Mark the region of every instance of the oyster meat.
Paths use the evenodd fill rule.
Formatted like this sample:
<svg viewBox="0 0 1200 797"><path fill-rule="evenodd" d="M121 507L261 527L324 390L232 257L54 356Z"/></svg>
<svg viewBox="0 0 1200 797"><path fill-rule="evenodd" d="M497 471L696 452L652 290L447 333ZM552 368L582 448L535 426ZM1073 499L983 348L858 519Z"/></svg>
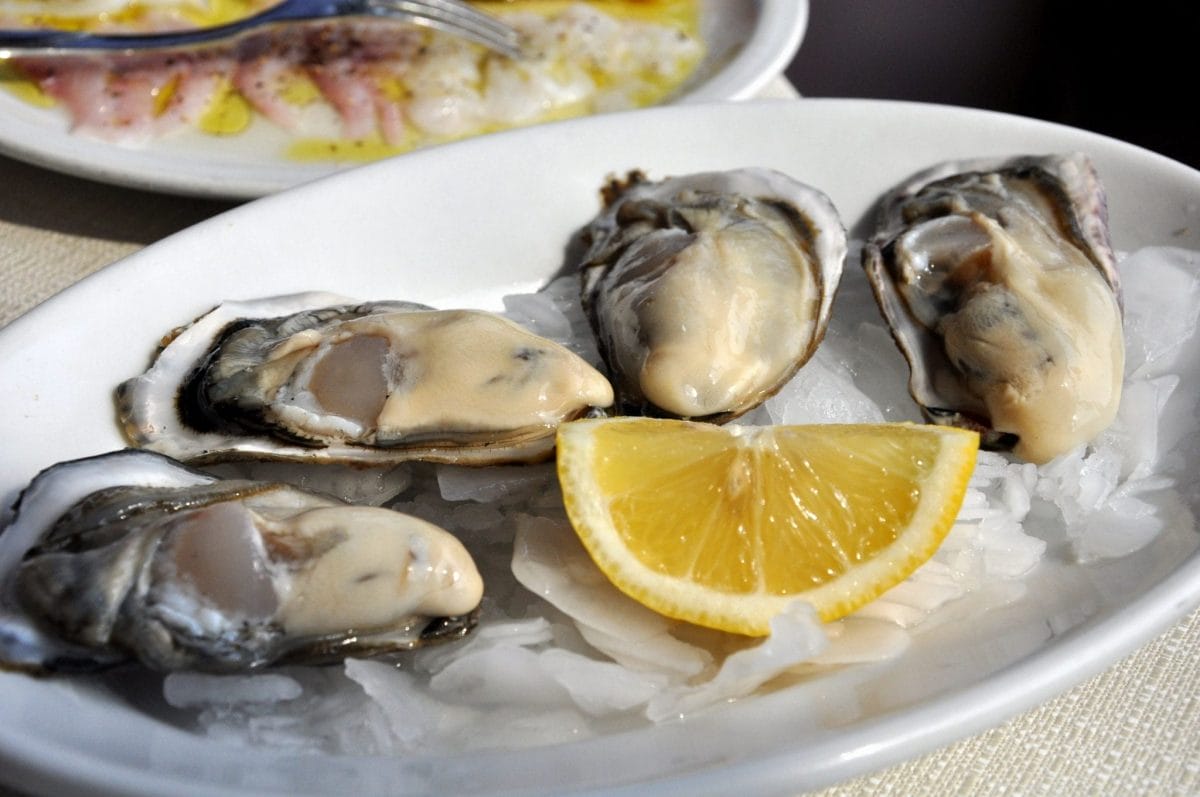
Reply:
<svg viewBox="0 0 1200 797"><path fill-rule="evenodd" d="M94 668L135 658L154 670L242 671L278 663L323 663L351 656L377 656L463 636L474 626L483 586L469 553L453 535L425 521L383 508L357 507L281 484L215 478L154 453L132 449L55 465L39 474L21 495L13 522L0 533L0 666L38 671Z"/></svg>
<svg viewBox="0 0 1200 797"><path fill-rule="evenodd" d="M1044 463L1092 439L1111 424L1117 411L1123 378L1124 349L1118 275L1108 233L1105 193L1090 159L1080 154L947 163L916 175L884 198L877 235L864 248L863 263L881 309L911 370L910 391L929 421L978 429L988 447L1006 449L1031 462Z"/></svg>
<svg viewBox="0 0 1200 797"><path fill-rule="evenodd" d="M612 388L603 376L574 353L499 316L477 310L438 310L403 302L357 303L329 294L311 293L247 302L226 302L174 335L158 355L149 371L122 384L117 391L118 413L128 438L135 444L193 463L252 458L354 463L392 463L416 459L463 464L529 461L544 458L552 451L556 425L612 403Z"/></svg>
<svg viewBox="0 0 1200 797"><path fill-rule="evenodd" d="M581 231L582 301L612 380L621 412L674 416L722 422L747 412L775 393L812 354L824 336L846 253L845 231L834 206L823 193L776 171L750 168L726 172L701 173L650 182L638 171L604 189L605 210Z"/></svg>

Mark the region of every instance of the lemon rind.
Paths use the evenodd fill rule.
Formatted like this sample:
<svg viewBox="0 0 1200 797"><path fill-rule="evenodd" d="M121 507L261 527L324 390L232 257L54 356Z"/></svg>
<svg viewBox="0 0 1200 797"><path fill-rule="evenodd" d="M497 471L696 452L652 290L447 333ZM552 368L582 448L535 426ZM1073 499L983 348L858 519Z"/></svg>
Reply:
<svg viewBox="0 0 1200 797"><path fill-rule="evenodd" d="M978 446L977 434L960 429L912 424L893 424L879 426L907 426L938 435L941 441L937 456L938 468L923 480L920 498L904 533L866 562L856 565L853 572L814 588L789 595L739 594L725 593L650 569L624 546L608 512L604 496L597 491L564 490L564 503L573 527L594 562L616 587L633 599L666 616L725 631L756 636L770 633L770 621L798 599L809 602L824 622L844 617L903 581L934 554L955 523L974 467ZM589 471L594 451L594 437L585 425L641 421L635 418L575 421L560 428L559 452L569 447L574 456L558 456L559 481L565 485L579 482L580 471ZM918 535L906 529L925 528L928 523L929 533ZM570 440L570 446L563 446L563 437Z"/></svg>

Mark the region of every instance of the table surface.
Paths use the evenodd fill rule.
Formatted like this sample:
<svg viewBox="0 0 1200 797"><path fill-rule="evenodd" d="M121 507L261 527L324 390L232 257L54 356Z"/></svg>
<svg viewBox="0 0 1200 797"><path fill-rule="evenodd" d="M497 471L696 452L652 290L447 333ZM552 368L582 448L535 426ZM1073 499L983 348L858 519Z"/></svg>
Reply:
<svg viewBox="0 0 1200 797"><path fill-rule="evenodd" d="M955 794L992 795L1200 794L1200 614L1199 610L1126 659L1057 698L992 729L891 768L820 791L827 797L870 794ZM233 203L157 195L76 179L0 156L0 327L81 278L172 233L233 207ZM762 96L795 97L794 90L781 79L768 86ZM0 784L0 797L18 794Z"/></svg>

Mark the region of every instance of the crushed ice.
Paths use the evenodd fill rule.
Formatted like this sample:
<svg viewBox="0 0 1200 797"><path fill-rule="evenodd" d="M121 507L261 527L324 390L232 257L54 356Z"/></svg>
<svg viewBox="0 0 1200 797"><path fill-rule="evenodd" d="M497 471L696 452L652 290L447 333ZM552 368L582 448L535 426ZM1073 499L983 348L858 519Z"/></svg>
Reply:
<svg viewBox="0 0 1200 797"><path fill-rule="evenodd" d="M1200 300L1200 253L1161 248L1136 252L1122 261L1127 347L1125 387L1117 422L1097 440L1040 467L981 451L958 521L937 553L908 580L844 621L821 625L808 606L798 601L772 625L772 635L758 642L691 626L655 614L616 590L592 563L566 521L552 466L485 469L413 466L379 475L365 485L337 471L318 489L351 490L354 500L391 505L441 524L462 538L475 557L488 586L479 630L459 644L421 650L400 664L347 660L343 670L291 670L254 676L171 675L164 682L169 704L199 711L199 723L209 735L301 750L390 753L503 746L513 748L579 739L616 728L673 720L755 692L784 673L790 678L819 677L824 668L885 659L904 651L915 628L953 601L985 588L992 601L1014 601L1051 544L1065 543L1080 562L1126 555L1149 543L1164 528L1163 506L1179 504L1174 493L1186 446L1195 447L1200 374L1196 373ZM825 343L794 381L747 419L748 423L870 422L919 419L905 388L907 369L878 318L864 279L848 271ZM510 317L598 362L575 292L575 278L556 279L539 294L504 297Z"/></svg>

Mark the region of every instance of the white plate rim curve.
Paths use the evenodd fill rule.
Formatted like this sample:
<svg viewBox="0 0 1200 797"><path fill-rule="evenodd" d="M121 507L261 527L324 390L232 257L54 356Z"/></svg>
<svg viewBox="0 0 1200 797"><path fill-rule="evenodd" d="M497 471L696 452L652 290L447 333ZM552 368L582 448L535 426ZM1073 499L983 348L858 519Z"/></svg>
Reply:
<svg viewBox="0 0 1200 797"><path fill-rule="evenodd" d="M1037 121L973 110L877 101L807 100L800 101L682 106L570 122L480 139L339 175L238 208L156 244L61 293L0 332L0 365L33 369L18 353L26 348L59 344L47 326L103 294L118 306L131 298L156 295L214 255L242 254L248 261L268 251L257 228L284 229L283 224L295 219L305 240L287 245L287 256L310 251L322 224L354 223L336 207L354 195L390 196L406 179L441 177L447 185L472 186L491 168L501 180L544 160L546 179L593 192L602 172L642 166L661 176L685 168L730 168L735 165L804 163L815 173L854 175L860 162L880 173L857 181L845 220L852 226L869 203L868 198L919 167L950 156L1014 152L1013 146L1082 147L1094 154L1103 176L1131 189L1145 181L1145 196L1110 194L1117 248L1160 242L1200 247L1195 208L1172 200L1200 188L1200 173L1148 151L1094 134ZM811 739L802 748L781 744L740 760L733 756L665 776L657 782L592 784L595 791L653 793L726 793L735 786L769 794L818 787L908 758L1005 720L1113 664L1200 604L1200 554L1194 551L1124 606L1098 614L1042 648L977 682ZM31 738L7 724L0 726L0 760L46 783L144 794L181 784L171 778L95 759L90 773L64 769L54 740ZM488 206L487 195L465 204L473 233L490 246L514 231L471 215ZM237 270L225 263L190 296L167 298L166 305L204 302ZM13 701L13 676L0 675L0 706ZM513 288L528 284L527 276L546 273L545 262L513 277ZM27 476L48 451L26 456L16 467ZM615 144L615 132L641 132L633 144ZM372 262L363 265L367 282L380 279ZM348 242L352 254L381 244ZM839 201L838 186L812 179ZM221 794L222 784L194 783L197 788ZM178 313L176 307L150 308L146 315ZM435 298L439 291L417 280L415 287ZM570 164L582 161L584 174L570 174ZM102 376L115 367L105 361L96 368ZM77 749L67 761L89 760ZM1192 232L1172 238L1191 221ZM559 211L546 209L560 227ZM463 174L463 163L479 168ZM58 441L67 450L77 441ZM564 746L587 751L588 744Z"/></svg>
<svg viewBox="0 0 1200 797"><path fill-rule="evenodd" d="M358 165L293 161L252 149L279 145L285 139L263 122L250 132L265 143L225 148L220 138L190 132L135 146L120 146L70 133L64 117L54 109L37 108L6 92L0 92L0 154L67 174L137 189L220 199L253 199L351 168ZM676 103L742 99L752 96L782 72L801 44L808 21L808 0L752 0L753 9L741 13L754 14L748 38L725 63L715 64L709 77L677 98ZM702 0L705 14L728 13L728 0Z"/></svg>

